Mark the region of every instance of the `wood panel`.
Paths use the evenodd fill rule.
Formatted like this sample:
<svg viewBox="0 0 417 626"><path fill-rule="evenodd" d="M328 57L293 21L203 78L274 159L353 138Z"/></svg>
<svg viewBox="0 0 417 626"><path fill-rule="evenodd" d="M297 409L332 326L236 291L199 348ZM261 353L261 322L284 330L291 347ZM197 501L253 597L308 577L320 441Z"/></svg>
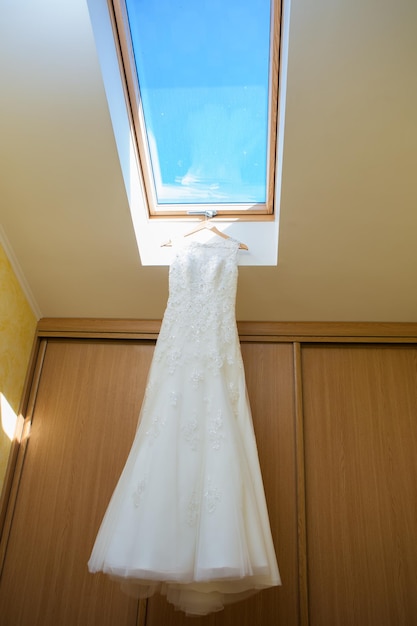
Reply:
<svg viewBox="0 0 417 626"><path fill-rule="evenodd" d="M311 346L302 348L305 444L306 490L310 622L311 626L392 626L417 624L417 455L417 349L412 347L389 347Z"/></svg>
<svg viewBox="0 0 417 626"><path fill-rule="evenodd" d="M375 329L351 327L353 341L365 339L365 329L374 340L383 331L392 345L301 345L301 371L299 345L294 350L288 334L282 344L272 335L258 342L252 334L242 346L249 393L274 538L283 582L283 587L266 591L206 618L194 618L192 623L210 626L268 626L272 624L323 626L392 626L413 624L417 613L417 480L417 348L398 345L401 335L412 330L409 325L380 325ZM33 414L33 422L19 487L15 481L16 504L0 587L0 621L6 626L73 626L145 623L145 607L124 596L115 584L87 572L86 565L94 538L132 441L153 350L153 342L137 341L136 333L152 337L153 325L129 327L130 321L108 326L105 320L97 332L93 324L78 331L74 322L69 325L71 335L80 332L85 339L49 339ZM180 626L190 621L160 598L152 598L146 609L146 626ZM97 339L98 334L113 331L120 339ZM306 522L303 516L304 485L306 492ZM310 329L303 324L299 334ZM253 332L262 330L255 324Z"/></svg>
<svg viewBox="0 0 417 626"><path fill-rule="evenodd" d="M117 479L124 463L135 431L146 378L154 345L69 341L49 341L47 347L17 499L0 588L0 617L3 626L80 626L92 625L109 626L129 626L137 623L138 603L124 595L117 586L99 575L93 576L87 572L87 563L98 528Z"/></svg>
<svg viewBox="0 0 417 626"><path fill-rule="evenodd" d="M283 583L282 587L263 591L247 600L227 607L222 611L202 618L193 618L191 622L197 626L273 626L280 624L295 626L299 623L299 604L297 558L296 464L295 457L293 354L292 344L244 344L242 348L249 396L251 404L260 460L274 541ZM176 611L161 598L155 597L148 602L146 626L178 626L189 624L190 619Z"/></svg>

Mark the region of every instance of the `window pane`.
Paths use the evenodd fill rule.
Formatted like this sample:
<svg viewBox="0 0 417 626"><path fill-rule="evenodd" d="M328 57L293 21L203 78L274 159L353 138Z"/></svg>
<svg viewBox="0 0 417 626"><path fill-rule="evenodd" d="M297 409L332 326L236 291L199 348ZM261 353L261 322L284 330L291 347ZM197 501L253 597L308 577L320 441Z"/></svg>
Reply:
<svg viewBox="0 0 417 626"><path fill-rule="evenodd" d="M151 160L156 197L159 204L216 203L262 203L266 201L270 40L270 0L127 0L126 4L147 134L146 140Z"/></svg>

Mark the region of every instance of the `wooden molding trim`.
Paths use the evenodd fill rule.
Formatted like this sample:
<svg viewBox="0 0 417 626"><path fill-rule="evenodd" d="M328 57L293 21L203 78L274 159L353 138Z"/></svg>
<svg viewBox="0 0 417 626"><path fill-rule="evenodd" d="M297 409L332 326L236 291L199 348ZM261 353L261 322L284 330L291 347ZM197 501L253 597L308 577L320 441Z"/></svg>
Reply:
<svg viewBox="0 0 417 626"><path fill-rule="evenodd" d="M241 321L237 323L241 341L282 342L338 342L369 343L381 342L390 343L417 343L417 323L353 322L263 322ZM43 318L38 322L37 333L38 338L57 337L125 339L146 339L155 340L159 333L161 320L110 319L90 318Z"/></svg>

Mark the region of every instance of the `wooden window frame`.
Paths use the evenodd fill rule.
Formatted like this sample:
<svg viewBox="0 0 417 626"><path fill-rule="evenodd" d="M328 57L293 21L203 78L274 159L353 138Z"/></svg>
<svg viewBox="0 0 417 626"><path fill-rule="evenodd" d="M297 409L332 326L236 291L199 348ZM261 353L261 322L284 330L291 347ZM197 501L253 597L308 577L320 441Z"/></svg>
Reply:
<svg viewBox="0 0 417 626"><path fill-rule="evenodd" d="M269 71L268 118L266 203L232 203L158 204L153 181L151 160L146 138L146 126L141 101L139 85L136 73L136 67L128 22L125 0L108 0L109 11L111 16L115 42L123 81L128 112L135 139L136 157L144 185L144 192L149 218L183 218L196 211L217 216L224 219L259 221L274 219L275 189L275 179L277 168L277 148L278 118L281 34L282 0L271 0L271 42Z"/></svg>

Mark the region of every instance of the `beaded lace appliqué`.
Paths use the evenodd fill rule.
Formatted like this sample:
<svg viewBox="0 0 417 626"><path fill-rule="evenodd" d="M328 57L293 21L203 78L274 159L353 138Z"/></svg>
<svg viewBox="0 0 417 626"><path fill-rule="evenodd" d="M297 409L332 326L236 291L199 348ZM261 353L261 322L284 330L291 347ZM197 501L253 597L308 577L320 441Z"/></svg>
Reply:
<svg viewBox="0 0 417 626"><path fill-rule="evenodd" d="M149 438L151 445L159 436L162 428L165 424L165 419L158 416L154 416L151 421L151 426L146 432L146 434Z"/></svg>
<svg viewBox="0 0 417 626"><path fill-rule="evenodd" d="M211 480L209 479L207 488L204 493L205 505L207 512L211 514L215 512L218 504L221 500L222 494L219 489L212 485Z"/></svg>
<svg viewBox="0 0 417 626"><path fill-rule="evenodd" d="M170 405L173 407L177 407L179 399L180 394L178 392L172 391L169 393Z"/></svg>
<svg viewBox="0 0 417 626"><path fill-rule="evenodd" d="M185 440L193 451L197 450L198 445L200 438L198 431L199 431L199 425L197 419L193 418L185 424L182 428L184 435Z"/></svg>
<svg viewBox="0 0 417 626"><path fill-rule="evenodd" d="M225 437L222 431L223 427L223 421L221 408L217 411L217 415L209 420L208 429L209 438L211 445L214 450L220 450L222 444Z"/></svg>
<svg viewBox="0 0 417 626"><path fill-rule="evenodd" d="M203 372L196 369L192 372L191 378L192 384L194 388L197 388L200 383L204 380L204 374Z"/></svg>
<svg viewBox="0 0 417 626"><path fill-rule="evenodd" d="M137 509L139 507L143 498L144 493L146 489L147 482L146 477L139 482L137 487L135 491L133 492L132 497L134 505Z"/></svg>
<svg viewBox="0 0 417 626"><path fill-rule="evenodd" d="M187 522L190 527L195 526L198 519L199 513L199 501L197 496L195 492L193 492L187 508Z"/></svg>

